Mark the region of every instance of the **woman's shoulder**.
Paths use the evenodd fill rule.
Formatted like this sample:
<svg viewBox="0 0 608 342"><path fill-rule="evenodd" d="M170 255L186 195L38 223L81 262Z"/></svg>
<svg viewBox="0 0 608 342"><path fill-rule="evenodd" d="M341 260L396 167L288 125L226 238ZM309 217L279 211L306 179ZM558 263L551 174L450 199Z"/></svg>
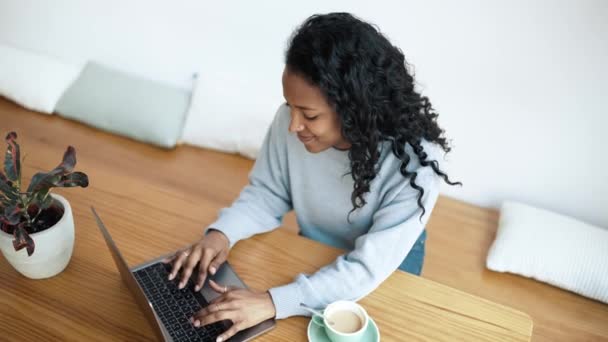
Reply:
<svg viewBox="0 0 608 342"><path fill-rule="evenodd" d="M382 146L382 151L378 173L375 178L372 185L375 192L379 194L380 198L390 201L405 189L409 188L409 180L403 176L401 169L404 161L395 155L390 142L385 142ZM416 184L428 190L431 187L438 186L437 180L437 176L431 166L426 166L422 165L419 157L415 152L412 146L408 143L404 148L404 152L408 155L409 159L405 167L408 173L416 173ZM441 160L440 146L429 142L424 141L420 144L427 155L426 161Z"/></svg>
<svg viewBox="0 0 608 342"><path fill-rule="evenodd" d="M271 128L274 129L279 129L283 132L286 132L289 125L290 118L290 114L289 109L286 103L282 103L278 108L275 115Z"/></svg>
<svg viewBox="0 0 608 342"><path fill-rule="evenodd" d="M289 109L284 102L278 107L272 120L269 126L267 126L268 143L272 145L277 145L275 144L283 145L288 137L288 128L290 121L290 116Z"/></svg>

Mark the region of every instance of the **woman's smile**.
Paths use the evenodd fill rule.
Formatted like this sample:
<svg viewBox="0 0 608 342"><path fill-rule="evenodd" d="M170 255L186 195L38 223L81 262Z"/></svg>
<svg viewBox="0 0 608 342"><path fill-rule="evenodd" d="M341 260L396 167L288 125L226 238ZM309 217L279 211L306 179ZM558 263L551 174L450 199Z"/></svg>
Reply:
<svg viewBox="0 0 608 342"><path fill-rule="evenodd" d="M306 144L313 141L316 138L312 135L306 135L300 134L298 133L297 135L299 139L302 143Z"/></svg>

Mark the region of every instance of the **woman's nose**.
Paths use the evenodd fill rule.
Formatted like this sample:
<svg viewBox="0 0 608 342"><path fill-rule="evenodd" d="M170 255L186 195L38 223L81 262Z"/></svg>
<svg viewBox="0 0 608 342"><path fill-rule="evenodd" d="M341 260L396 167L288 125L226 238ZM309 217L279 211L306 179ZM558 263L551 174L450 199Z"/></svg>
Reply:
<svg viewBox="0 0 608 342"><path fill-rule="evenodd" d="M292 112L291 117L291 121L289 127L289 131L293 133L299 132L303 130L304 128L305 127L301 124L301 120L299 118L298 114Z"/></svg>

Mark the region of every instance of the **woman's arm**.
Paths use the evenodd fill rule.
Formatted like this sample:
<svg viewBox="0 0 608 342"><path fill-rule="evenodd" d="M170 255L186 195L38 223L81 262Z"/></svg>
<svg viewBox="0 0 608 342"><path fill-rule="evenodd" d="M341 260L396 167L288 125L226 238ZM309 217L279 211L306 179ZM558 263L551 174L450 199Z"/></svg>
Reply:
<svg viewBox="0 0 608 342"><path fill-rule="evenodd" d="M211 224L208 229L218 230L225 234L230 243L230 247L234 246L238 241L259 233L267 232L280 226L284 214L292 209L288 179L286 142L287 130L286 121L290 117L283 104L278 110L273 122L268 131L258 157L249 176L249 183L243 190L235 202L229 207L221 210L217 221Z"/></svg>
<svg viewBox="0 0 608 342"><path fill-rule="evenodd" d="M408 182L381 206L373 216L373 224L368 233L356 239L354 250L337 258L333 263L322 268L312 275L300 274L293 283L273 288L269 290L275 305L277 318L284 318L296 315L310 315L299 307L300 302L316 308L322 308L335 300L356 300L370 293L395 271L407 255L422 232L436 202L438 195L439 179L429 167L418 169L416 183L424 188L425 193L422 199L426 212L421 221L420 216L422 211L417 204L418 191L412 188Z"/></svg>
<svg viewBox="0 0 608 342"><path fill-rule="evenodd" d="M179 288L183 287L191 276L195 266L199 265L196 277L196 287L200 288L204 283L208 273L214 274L219 266L226 260L230 249L237 241L255 234L273 229L280 225L282 217L291 207L286 171L286 151L284 142L287 130L281 130L285 120L289 118L283 105L278 111L272 124L267 133L259 156L250 175L250 184L245 187L240 196L231 207L222 210L217 221L211 225L204 237L195 243L187 250L181 251L164 261L172 263L172 271L169 278L173 279L181 269Z"/></svg>

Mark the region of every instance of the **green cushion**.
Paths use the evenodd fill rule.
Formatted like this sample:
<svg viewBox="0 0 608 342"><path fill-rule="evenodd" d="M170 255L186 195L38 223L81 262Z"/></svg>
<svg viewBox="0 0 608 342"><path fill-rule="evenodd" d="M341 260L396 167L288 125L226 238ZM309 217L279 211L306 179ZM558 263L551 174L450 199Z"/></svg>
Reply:
<svg viewBox="0 0 608 342"><path fill-rule="evenodd" d="M89 62L78 78L59 100L55 110L59 114L65 117L79 121L110 132L126 136L141 141L167 148L174 147L181 135L190 98L190 92L178 88L143 79L115 70L106 67L93 62Z"/></svg>

